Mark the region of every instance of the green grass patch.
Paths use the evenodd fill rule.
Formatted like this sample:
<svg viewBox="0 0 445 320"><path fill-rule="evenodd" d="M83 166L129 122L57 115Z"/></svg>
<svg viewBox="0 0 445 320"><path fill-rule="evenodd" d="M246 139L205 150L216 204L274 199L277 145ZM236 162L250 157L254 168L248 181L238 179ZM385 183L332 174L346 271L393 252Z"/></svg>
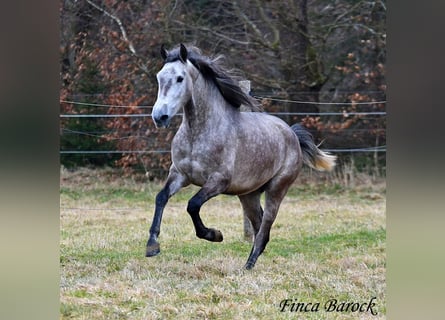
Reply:
<svg viewBox="0 0 445 320"><path fill-rule="evenodd" d="M386 286L385 281L386 260L385 193L372 187L352 189L336 186L294 186L284 200L272 230L269 244L253 270L247 271L242 269L251 249L251 244L243 240L242 213L237 197L221 196L206 203L202 211L202 219L207 226L219 229L225 234L223 243L214 243L196 238L191 219L185 210L189 198L198 190L194 187L186 188L172 198L165 209L160 238L161 255L150 258L145 258L145 247L154 207L154 199L161 185L136 184L131 181L115 182L103 184L91 179L89 185L79 184L67 179L71 183L61 186L61 221L60 242L61 291L60 319L336 319L353 319L362 318L385 319ZM346 313L329 314L322 311L315 313L281 313L278 306L283 299L322 303L332 298L342 301L363 302L377 296L376 305L377 315Z"/></svg>

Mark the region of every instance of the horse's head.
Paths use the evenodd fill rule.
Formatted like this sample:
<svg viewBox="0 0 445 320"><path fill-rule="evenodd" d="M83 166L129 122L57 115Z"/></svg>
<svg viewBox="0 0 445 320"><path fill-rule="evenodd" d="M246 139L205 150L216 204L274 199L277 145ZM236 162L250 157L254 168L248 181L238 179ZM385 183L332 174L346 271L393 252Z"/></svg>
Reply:
<svg viewBox="0 0 445 320"><path fill-rule="evenodd" d="M186 47L181 44L179 50L177 49L169 53L162 45L161 50L161 55L165 63L163 67L157 74L157 79L159 87L157 99L153 107L152 114L153 120L157 128L168 127L173 116L177 114L190 100L192 95L192 89L193 81L191 71L192 64L187 60L188 53Z"/></svg>

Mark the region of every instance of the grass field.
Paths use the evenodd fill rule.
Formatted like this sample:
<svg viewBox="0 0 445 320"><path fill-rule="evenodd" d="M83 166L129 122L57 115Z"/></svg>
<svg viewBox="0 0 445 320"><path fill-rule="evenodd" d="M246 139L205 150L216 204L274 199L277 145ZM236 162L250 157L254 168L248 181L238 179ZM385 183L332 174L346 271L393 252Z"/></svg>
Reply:
<svg viewBox="0 0 445 320"><path fill-rule="evenodd" d="M385 182L376 184L369 181L352 188L333 183L303 183L300 177L283 202L271 233L271 240L253 270L247 271L242 269L252 246L244 240L241 207L236 197L220 196L211 200L202 207L203 222L222 231L224 238L223 243L212 243L196 238L191 220L185 210L188 200L197 189L193 187L187 188L171 199L165 211L160 237L161 255L150 258L143 257L154 208L154 198L161 185L121 176L112 171L83 170L71 173L62 169L60 192L60 271L60 319L385 319L385 271L386 267ZM336 299L337 310L329 312L324 308L330 299ZM294 310L282 303L284 299L295 303ZM374 296L372 309L365 310ZM297 309L296 303L304 303L307 313L301 304Z"/></svg>

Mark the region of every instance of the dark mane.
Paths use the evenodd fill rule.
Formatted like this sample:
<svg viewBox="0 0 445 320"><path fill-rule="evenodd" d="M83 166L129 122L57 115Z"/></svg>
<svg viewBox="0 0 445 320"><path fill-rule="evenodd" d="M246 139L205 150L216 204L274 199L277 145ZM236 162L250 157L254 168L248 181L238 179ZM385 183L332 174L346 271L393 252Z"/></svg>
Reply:
<svg viewBox="0 0 445 320"><path fill-rule="evenodd" d="M221 64L221 56L213 59L209 57L202 55L200 50L196 47L191 46L187 48L187 59L198 69L205 79L215 84L221 94L229 104L236 108L240 108L241 105L244 105L253 111L260 111L259 103L254 98L243 92L235 79L233 79ZM180 60L180 48L176 48L168 52L167 56L164 62L167 63Z"/></svg>

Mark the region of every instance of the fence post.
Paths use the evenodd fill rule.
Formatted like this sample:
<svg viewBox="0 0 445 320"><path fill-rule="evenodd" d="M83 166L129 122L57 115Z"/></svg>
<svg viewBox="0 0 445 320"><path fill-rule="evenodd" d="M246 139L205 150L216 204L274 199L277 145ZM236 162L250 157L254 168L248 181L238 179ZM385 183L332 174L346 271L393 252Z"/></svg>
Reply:
<svg viewBox="0 0 445 320"><path fill-rule="evenodd" d="M253 229L249 219L248 218L245 212L243 210L244 231L244 239L248 241L253 241ZM243 81L239 81L239 85L242 91L248 94L250 93L251 85L250 81L248 80L241 80ZM239 109L244 112L251 110L247 106L241 105Z"/></svg>

